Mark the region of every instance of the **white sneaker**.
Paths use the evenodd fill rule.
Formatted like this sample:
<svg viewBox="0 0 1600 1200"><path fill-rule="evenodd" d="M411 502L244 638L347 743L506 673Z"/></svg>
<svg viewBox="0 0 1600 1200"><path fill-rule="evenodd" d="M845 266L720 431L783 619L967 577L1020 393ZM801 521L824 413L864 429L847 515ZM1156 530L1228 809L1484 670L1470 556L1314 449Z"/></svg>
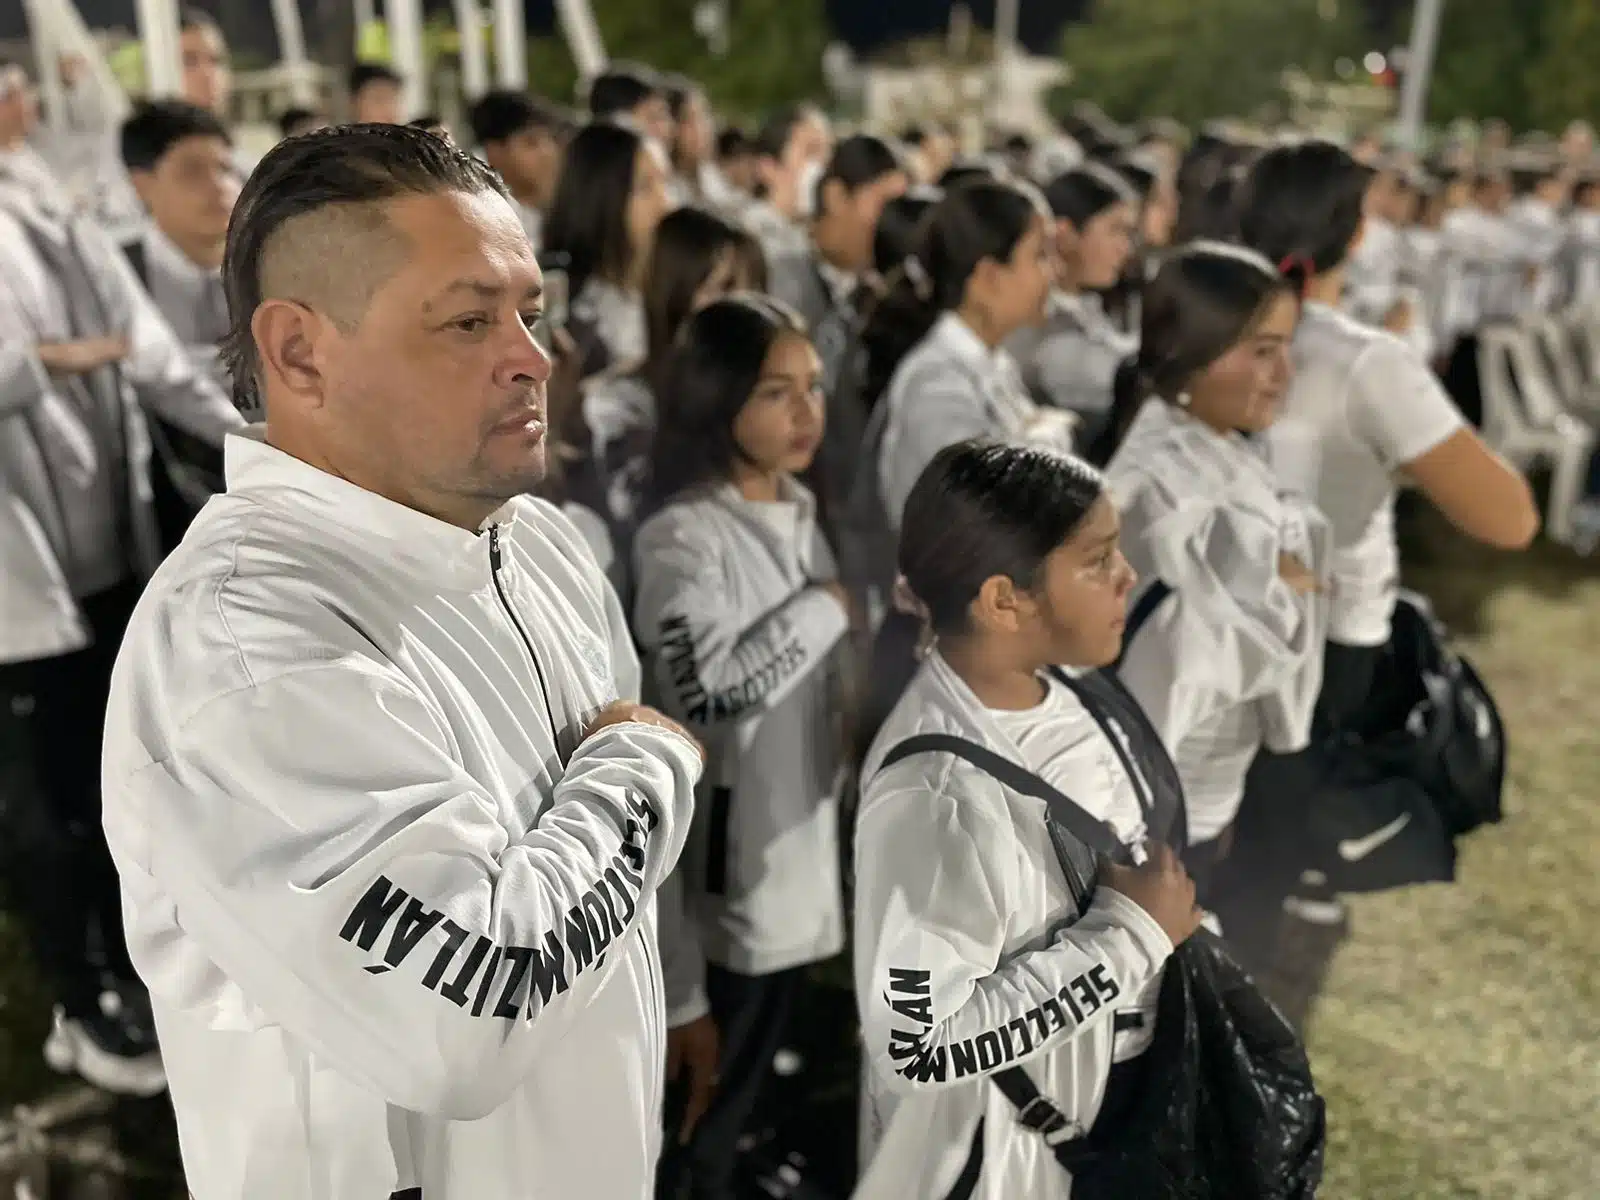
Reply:
<svg viewBox="0 0 1600 1200"><path fill-rule="evenodd" d="M82 1020L68 1017L58 1005L43 1051L46 1062L54 1070L63 1074L75 1074L108 1092L139 1097L153 1097L165 1091L167 1084L159 1052L152 1040L139 1037L119 1022L116 1013L106 1013L101 1017ZM102 1008L117 1006L102 1004Z"/></svg>

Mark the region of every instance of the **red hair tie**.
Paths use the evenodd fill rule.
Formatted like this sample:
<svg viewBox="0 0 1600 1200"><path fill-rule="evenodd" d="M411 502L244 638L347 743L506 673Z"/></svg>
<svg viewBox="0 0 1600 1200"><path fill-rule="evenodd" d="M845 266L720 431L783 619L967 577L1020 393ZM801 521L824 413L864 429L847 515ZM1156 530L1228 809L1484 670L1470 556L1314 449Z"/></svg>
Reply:
<svg viewBox="0 0 1600 1200"><path fill-rule="evenodd" d="M1314 264L1309 256L1297 253L1292 253L1285 256L1277 265L1279 274L1295 283L1298 296L1303 300L1309 280L1314 273Z"/></svg>

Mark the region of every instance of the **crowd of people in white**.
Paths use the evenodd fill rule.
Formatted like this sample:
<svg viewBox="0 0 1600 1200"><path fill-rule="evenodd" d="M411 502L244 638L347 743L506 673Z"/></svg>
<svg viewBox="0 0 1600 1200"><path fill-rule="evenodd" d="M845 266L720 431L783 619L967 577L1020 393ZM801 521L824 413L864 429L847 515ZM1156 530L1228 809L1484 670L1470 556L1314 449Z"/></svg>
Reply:
<svg viewBox="0 0 1600 1200"><path fill-rule="evenodd" d="M261 163L242 163L226 122L227 50L211 20L183 18L184 99L142 104L115 130L75 111L70 152L41 138L28 73L0 64L0 774L10 892L58 1005L46 1053L54 1066L124 1094L172 1093L189 1187L197 1200L733 1195L740 1141L804 1000L807 969L850 948L864 1050L860 1197L1065 1197L1148 1089L1175 954L1204 924L1226 944L1234 828L1248 804L1313 804L1315 793L1255 795L1260 761L1298 762L1361 714L1397 603L1396 494L1411 486L1470 538L1518 550L1540 526L1527 482L1482 436L1477 337L1499 323L1600 302L1600 179L1584 136L1427 166L1374 144L1119 129L1089 114L1047 143L1013 139L970 159L938 128L839 137L818 108L777 113L752 135L721 127L693 81L617 65L589 85L584 114L522 92L478 97L467 130L404 116L391 70L357 67L348 125L297 109ZM1337 914L1337 891L1301 876L1271 901Z"/></svg>

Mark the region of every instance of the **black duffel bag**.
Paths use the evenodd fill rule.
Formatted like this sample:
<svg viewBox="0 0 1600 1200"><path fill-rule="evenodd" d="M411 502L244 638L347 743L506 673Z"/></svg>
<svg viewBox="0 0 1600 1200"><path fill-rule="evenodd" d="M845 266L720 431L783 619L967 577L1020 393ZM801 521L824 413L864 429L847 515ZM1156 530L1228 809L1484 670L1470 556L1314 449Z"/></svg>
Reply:
<svg viewBox="0 0 1600 1200"><path fill-rule="evenodd" d="M1505 727L1491 696L1473 667L1447 644L1445 632L1423 597L1403 591L1396 602L1391 639L1378 658L1366 704L1336 738L1290 756L1260 755L1251 769L1232 854L1237 875L1279 879L1285 888L1314 871L1319 885L1340 893L1363 893L1455 879L1457 837L1501 818L1506 755Z"/></svg>

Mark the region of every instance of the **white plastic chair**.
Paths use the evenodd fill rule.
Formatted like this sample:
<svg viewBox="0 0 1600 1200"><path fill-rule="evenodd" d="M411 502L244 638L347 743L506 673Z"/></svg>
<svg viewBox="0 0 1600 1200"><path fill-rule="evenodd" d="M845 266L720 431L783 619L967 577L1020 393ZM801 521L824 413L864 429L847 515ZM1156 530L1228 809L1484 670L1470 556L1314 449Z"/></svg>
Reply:
<svg viewBox="0 0 1600 1200"><path fill-rule="evenodd" d="M1522 471L1547 464L1552 474L1545 524L1548 535L1559 544L1573 543L1573 509L1583 496L1591 456L1597 442L1596 430L1564 409L1530 331L1516 325L1490 326L1480 332L1478 359L1483 405L1483 434L1489 443Z"/></svg>
<svg viewBox="0 0 1600 1200"><path fill-rule="evenodd" d="M1570 312L1530 318L1526 324L1562 406L1592 425L1600 418L1600 394L1586 372L1580 324Z"/></svg>

